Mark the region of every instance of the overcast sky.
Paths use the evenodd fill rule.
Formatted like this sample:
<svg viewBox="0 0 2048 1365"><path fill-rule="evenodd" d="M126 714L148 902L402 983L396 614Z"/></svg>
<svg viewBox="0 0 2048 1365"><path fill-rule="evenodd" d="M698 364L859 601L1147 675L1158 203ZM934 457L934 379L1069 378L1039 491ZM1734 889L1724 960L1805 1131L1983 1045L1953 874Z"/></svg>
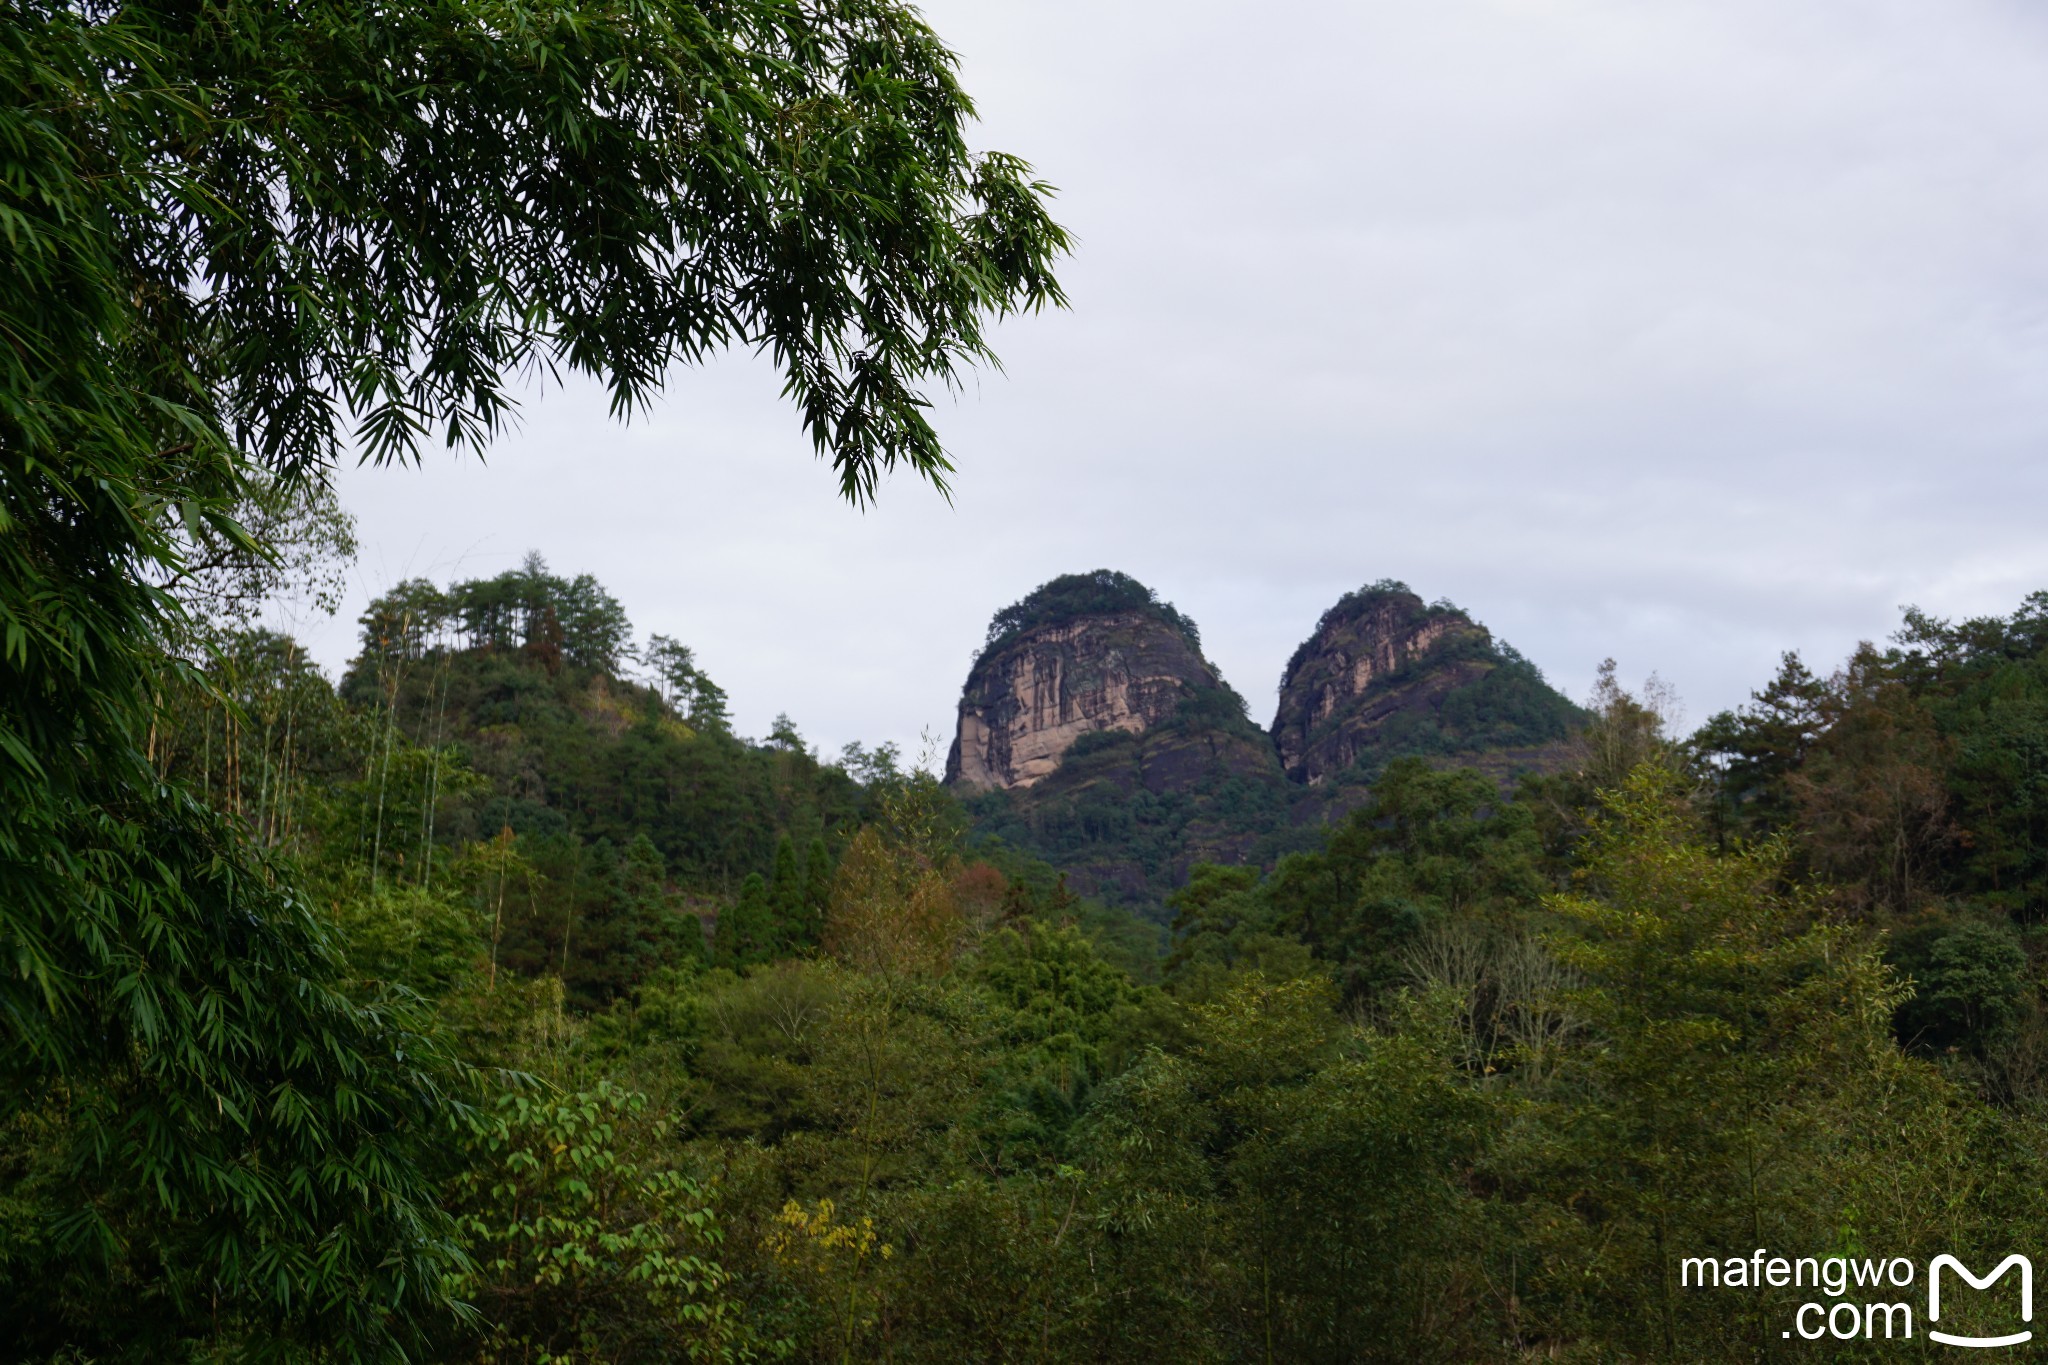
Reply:
<svg viewBox="0 0 2048 1365"><path fill-rule="evenodd" d="M1079 248L1064 270L1073 310L1004 325L996 338L1007 372L982 374L937 420L960 469L953 506L904 477L865 515L840 504L767 367L742 357L681 375L653 419L621 429L591 392L552 392L487 457L340 475L362 535L358 598L333 627L305 630L330 667L349 657L360 600L402 578L492 575L538 548L559 573L595 573L637 625L690 642L752 735L785 710L815 744L950 737L958 690L990 614L1055 573L1109 566L1136 574L1200 623L1209 655L1267 724L1284 659L1341 592L1387 576L1461 604L1579 698L1608 654L1630 681L1655 670L1683 696L1689 723L1744 699L1789 647L1830 668L1860 638L1884 638L1905 602L1943 614L2004 613L2048 578L2048 8L1987 0L1549 0L1219 4L943 0L925 12L956 50L983 117L975 142L1025 156L1052 183Z"/></svg>

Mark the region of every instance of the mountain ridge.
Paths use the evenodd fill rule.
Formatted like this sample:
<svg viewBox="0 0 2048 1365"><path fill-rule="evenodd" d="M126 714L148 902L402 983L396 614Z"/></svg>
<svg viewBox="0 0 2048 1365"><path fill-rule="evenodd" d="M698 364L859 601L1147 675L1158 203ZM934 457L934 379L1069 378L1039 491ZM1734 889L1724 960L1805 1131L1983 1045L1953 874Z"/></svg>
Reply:
<svg viewBox="0 0 2048 1365"><path fill-rule="evenodd" d="M963 688L945 782L966 801L983 836L1019 845L1061 869L1080 892L1156 911L1197 862L1270 864L1364 799L1382 769L1397 756L1478 768L1500 784L1560 766L1582 712L1543 681L1540 671L1452 603L1426 604L1404 584L1385 580L1341 597L1290 657L1273 726L1257 728L1240 697L1202 653L1196 623L1133 577L1106 569L1058 577L996 614Z"/></svg>

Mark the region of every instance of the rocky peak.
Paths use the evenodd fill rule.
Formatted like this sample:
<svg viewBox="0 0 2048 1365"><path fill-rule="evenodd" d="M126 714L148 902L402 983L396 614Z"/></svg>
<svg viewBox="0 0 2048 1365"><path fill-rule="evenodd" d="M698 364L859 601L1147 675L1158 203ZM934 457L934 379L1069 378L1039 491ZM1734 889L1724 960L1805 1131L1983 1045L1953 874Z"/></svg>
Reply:
<svg viewBox="0 0 2048 1365"><path fill-rule="evenodd" d="M1272 735L1284 769L1297 781L1315 784L1348 769L1362 752L1378 748L1393 732L1438 726L1447 697L1474 684L1504 660L1487 630L1447 603L1428 605L1402 583L1384 581L1345 596L1323 615L1313 635L1298 648L1286 668Z"/></svg>
<svg viewBox="0 0 2048 1365"><path fill-rule="evenodd" d="M1173 719L1188 698L1220 689L1220 679L1201 654L1193 624L1128 575L1100 570L1057 578L997 615L962 693L956 738L948 759L947 781L968 791L1027 788L1051 775L1077 740L1092 733L1111 730L1140 734Z"/></svg>
<svg viewBox="0 0 2048 1365"><path fill-rule="evenodd" d="M1301 828L1333 819L1357 805L1389 760L1404 754L1478 768L1502 781L1553 766L1580 714L1529 663L1454 606L1428 605L1401 583L1380 583L1340 599L1290 661L1272 733L1250 723L1241 700L1203 657L1194 625L1128 575L1099 571L1056 579L996 615L964 688L947 776L983 832L1043 858L1060 871L1072 891L1164 916L1163 902L1196 863L1267 863L1301 842Z"/></svg>

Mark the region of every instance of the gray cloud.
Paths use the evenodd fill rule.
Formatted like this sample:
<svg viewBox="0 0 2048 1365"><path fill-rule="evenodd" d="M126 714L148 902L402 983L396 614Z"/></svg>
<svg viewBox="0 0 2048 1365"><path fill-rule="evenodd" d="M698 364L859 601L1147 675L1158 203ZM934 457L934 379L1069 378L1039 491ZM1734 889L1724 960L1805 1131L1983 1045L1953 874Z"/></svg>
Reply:
<svg viewBox="0 0 2048 1365"><path fill-rule="evenodd" d="M1057 185L1080 248L1068 271L1075 310L1002 327L1007 374L985 374L939 415L961 469L954 507L900 478L865 516L840 506L764 366L741 357L683 376L653 420L619 429L586 390L546 395L489 461L344 473L343 496L363 519L365 591L410 573L495 572L536 546L560 569L596 573L641 626L690 640L756 734L782 709L825 744L948 731L957 687L989 613L1055 572L1109 565L1137 573L1201 622L1209 650L1263 721L1285 657L1339 592L1387 575L1463 604L1579 694L1603 655L1675 683L1695 719L1741 700L1788 647L1823 665L1894 627L1901 602L1951 614L2004 611L2048 578L2041 518L2048 393L2048 31L2033 9L2006 3L1696 3L1004 4L929 4L983 110L982 143L1027 155ZM316 647L338 664L350 632L335 628Z"/></svg>

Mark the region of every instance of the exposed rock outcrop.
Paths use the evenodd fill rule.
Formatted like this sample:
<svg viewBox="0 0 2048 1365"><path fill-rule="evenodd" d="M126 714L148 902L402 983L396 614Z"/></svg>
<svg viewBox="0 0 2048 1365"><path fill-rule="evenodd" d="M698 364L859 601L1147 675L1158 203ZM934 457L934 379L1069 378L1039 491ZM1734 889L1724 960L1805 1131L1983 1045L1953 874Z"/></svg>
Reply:
<svg viewBox="0 0 2048 1365"><path fill-rule="evenodd" d="M1101 571L1056 579L997 615L963 693L946 780L971 802L980 829L1042 855L1065 874L1072 890L1155 911L1195 861L1238 862L1259 856L1260 841L1287 827L1289 787L1267 737L1245 717L1243 702L1202 655L1195 625L1126 575Z"/></svg>
<svg viewBox="0 0 2048 1365"><path fill-rule="evenodd" d="M1156 913L1195 861L1268 863L1362 802L1388 761L1405 755L1478 768L1505 784L1519 773L1555 767L1581 714L1529 663L1454 606L1426 604L1403 584L1382 583L1340 599L1289 662L1271 734L1252 726L1239 699L1202 655L1195 625L1127 575L1099 571L1055 579L997 615L964 690L946 780L966 799L981 832L1030 850L1063 872L1074 890Z"/></svg>
<svg viewBox="0 0 2048 1365"><path fill-rule="evenodd" d="M1055 772L1068 749L1084 735L1111 730L1138 734L1172 719L1187 698L1219 686L1221 681L1180 629L1151 612L1121 611L1040 625L985 652L970 674L960 706L958 732L948 761L947 780L968 791L1029 787Z"/></svg>
<svg viewBox="0 0 2048 1365"><path fill-rule="evenodd" d="M1445 603L1427 605L1403 584L1386 581L1347 595L1323 615L1314 634L1295 653L1286 670L1271 736L1289 777L1312 786L1371 768L1398 754L1488 756L1477 765L1507 775L1511 770L1550 766L1554 748L1580 719L1578 709L1545 683L1537 670L1460 610Z"/></svg>

